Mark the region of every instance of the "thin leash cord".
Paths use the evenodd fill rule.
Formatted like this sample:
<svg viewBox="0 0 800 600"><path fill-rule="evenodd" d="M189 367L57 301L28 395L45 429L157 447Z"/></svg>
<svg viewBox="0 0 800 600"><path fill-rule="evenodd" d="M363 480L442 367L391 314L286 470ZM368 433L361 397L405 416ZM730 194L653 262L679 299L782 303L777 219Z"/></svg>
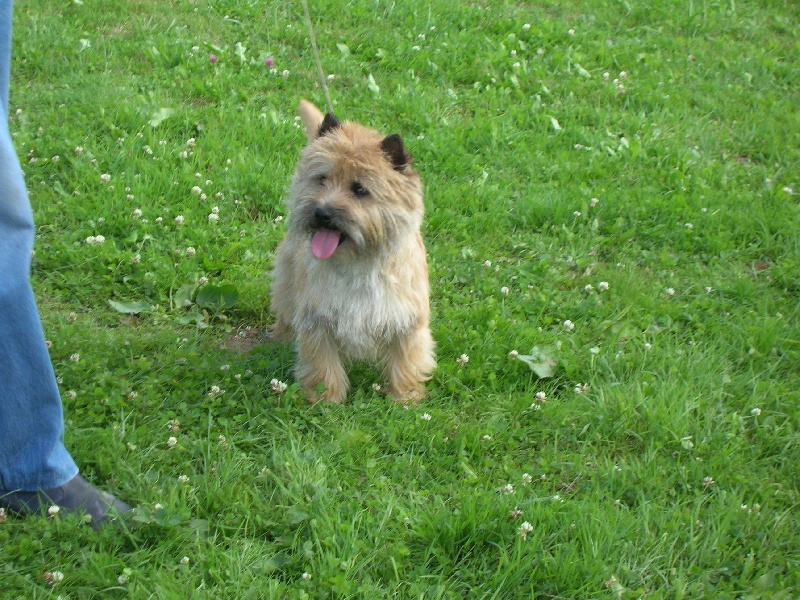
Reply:
<svg viewBox="0 0 800 600"><path fill-rule="evenodd" d="M328 112L332 115L334 112L326 83L323 69L321 63L309 11L307 0L301 0L305 15L305 19L316 65L319 78L324 95Z"/></svg>

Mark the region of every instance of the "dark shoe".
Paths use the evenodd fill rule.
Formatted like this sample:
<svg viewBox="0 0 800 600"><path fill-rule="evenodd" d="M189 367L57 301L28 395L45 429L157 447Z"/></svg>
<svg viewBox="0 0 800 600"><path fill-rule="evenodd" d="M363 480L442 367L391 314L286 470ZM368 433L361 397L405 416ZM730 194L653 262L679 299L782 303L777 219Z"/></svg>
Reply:
<svg viewBox="0 0 800 600"><path fill-rule="evenodd" d="M15 513L26 515L38 513L51 506L56 506L67 513L83 513L91 517L90 525L95 531L105 524L131 511L131 507L108 493L99 490L89 483L80 475L76 475L73 479L60 487L34 492L26 492L22 491L10 492L0 491L0 506Z"/></svg>

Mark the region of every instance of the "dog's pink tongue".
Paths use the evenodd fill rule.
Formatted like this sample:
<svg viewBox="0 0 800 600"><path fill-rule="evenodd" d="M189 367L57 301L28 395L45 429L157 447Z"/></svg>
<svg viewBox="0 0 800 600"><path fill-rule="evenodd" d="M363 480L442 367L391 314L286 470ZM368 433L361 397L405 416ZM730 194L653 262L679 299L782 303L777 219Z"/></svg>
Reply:
<svg viewBox="0 0 800 600"><path fill-rule="evenodd" d="M341 232L327 229L319 229L314 235L311 242L312 254L319 259L326 259L330 258L338 246L340 238Z"/></svg>

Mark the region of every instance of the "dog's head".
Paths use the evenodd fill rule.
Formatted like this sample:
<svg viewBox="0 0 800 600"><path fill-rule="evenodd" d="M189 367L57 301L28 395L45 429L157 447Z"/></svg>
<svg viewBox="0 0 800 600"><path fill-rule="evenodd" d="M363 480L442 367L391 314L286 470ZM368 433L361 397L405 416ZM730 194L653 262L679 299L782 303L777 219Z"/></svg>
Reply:
<svg viewBox="0 0 800 600"><path fill-rule="evenodd" d="M308 137L308 144L301 153L301 159L293 179L288 202L290 211L289 227L293 234L307 236L313 256L321 260L332 258L344 260L390 249L418 231L423 216L422 185L419 176L411 167L412 157L406 150L399 135L384 136L355 122L341 122L331 114L324 115L308 101L301 101L300 112Z"/></svg>

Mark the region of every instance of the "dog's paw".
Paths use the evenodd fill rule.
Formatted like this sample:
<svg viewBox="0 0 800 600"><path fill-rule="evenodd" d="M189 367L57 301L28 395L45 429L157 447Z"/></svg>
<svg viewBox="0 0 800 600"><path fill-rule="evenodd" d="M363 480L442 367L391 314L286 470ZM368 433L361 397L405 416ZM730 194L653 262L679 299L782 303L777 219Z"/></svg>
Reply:
<svg viewBox="0 0 800 600"><path fill-rule="evenodd" d="M268 336L271 341L286 342L293 340L293 334L290 327L281 321L277 321L273 326L268 329Z"/></svg>
<svg viewBox="0 0 800 600"><path fill-rule="evenodd" d="M425 397L426 393L424 386L420 385L410 390L400 391L391 387L384 388L384 391L393 401L406 406L416 406Z"/></svg>
<svg viewBox="0 0 800 600"><path fill-rule="evenodd" d="M311 389L306 392L307 399L310 403L315 404L321 401L328 402L335 404L342 404L346 398L346 392L338 392L328 389L321 391L318 389Z"/></svg>

